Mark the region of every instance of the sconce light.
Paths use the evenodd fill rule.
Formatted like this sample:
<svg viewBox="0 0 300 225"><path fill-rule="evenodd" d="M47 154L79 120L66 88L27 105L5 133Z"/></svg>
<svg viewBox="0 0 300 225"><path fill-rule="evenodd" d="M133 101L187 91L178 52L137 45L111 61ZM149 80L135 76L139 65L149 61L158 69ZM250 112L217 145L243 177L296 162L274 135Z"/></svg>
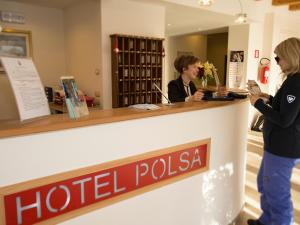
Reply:
<svg viewBox="0 0 300 225"><path fill-rule="evenodd" d="M208 6L212 5L214 1L212 0L199 0L198 3L199 5L204 6Z"/></svg>
<svg viewBox="0 0 300 225"><path fill-rule="evenodd" d="M1 24L0 25L0 34L2 32L3 28Z"/></svg>

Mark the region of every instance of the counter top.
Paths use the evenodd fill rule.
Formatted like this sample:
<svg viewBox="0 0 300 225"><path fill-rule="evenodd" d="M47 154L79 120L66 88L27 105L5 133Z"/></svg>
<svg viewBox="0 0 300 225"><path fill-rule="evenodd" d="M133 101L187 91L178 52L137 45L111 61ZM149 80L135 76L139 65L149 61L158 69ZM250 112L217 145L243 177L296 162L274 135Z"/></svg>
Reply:
<svg viewBox="0 0 300 225"><path fill-rule="evenodd" d="M143 118L186 112L190 111L201 110L218 107L226 106L243 102L247 101L247 98L242 100L236 100L228 102L224 101L216 102L218 101L204 102L178 103L172 106L162 105L158 105L162 107L157 110L139 110L131 108L122 108L102 110L94 110L90 112L89 116L83 117L79 119L73 120L68 117L68 114L63 114L53 115L41 118L36 119L32 121L21 122L16 120L10 121L0 121L0 138L12 137L16 136L33 134L37 133L61 130L66 129L102 124Z"/></svg>

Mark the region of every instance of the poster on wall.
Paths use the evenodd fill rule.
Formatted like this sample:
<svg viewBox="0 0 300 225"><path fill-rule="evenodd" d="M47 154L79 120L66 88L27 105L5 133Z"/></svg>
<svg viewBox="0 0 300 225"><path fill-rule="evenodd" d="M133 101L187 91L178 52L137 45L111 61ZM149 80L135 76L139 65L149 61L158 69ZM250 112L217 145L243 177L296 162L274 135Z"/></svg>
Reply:
<svg viewBox="0 0 300 225"><path fill-rule="evenodd" d="M20 119L22 121L39 117L49 115L50 113L49 107L45 92L38 73L32 59L26 58L0 57L0 60L3 66L8 77L14 93L19 113Z"/></svg>
<svg viewBox="0 0 300 225"><path fill-rule="evenodd" d="M243 77L244 59L244 51L230 51L229 73L229 88L240 88L242 81Z"/></svg>

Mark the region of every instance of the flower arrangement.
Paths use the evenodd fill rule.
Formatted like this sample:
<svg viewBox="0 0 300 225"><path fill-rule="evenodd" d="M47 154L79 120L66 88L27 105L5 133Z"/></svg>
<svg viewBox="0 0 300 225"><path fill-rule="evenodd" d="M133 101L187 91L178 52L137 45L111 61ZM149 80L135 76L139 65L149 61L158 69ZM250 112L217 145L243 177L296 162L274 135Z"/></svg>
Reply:
<svg viewBox="0 0 300 225"><path fill-rule="evenodd" d="M207 81L210 80L215 79L215 78L217 75L217 70L213 64L207 61L204 63L199 63L198 68L199 66L198 78L202 83L202 87L206 87L207 85Z"/></svg>

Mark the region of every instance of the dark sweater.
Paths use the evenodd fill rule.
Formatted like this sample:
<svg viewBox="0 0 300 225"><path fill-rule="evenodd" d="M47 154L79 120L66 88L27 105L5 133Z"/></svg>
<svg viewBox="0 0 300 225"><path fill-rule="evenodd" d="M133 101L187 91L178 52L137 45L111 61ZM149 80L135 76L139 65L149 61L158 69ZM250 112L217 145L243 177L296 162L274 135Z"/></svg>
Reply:
<svg viewBox="0 0 300 225"><path fill-rule="evenodd" d="M183 81L181 75L178 79L170 81L168 85L168 97L171 102L184 102L186 97L188 97L188 96L185 90ZM197 90L195 84L191 81L190 81L189 86L192 96Z"/></svg>
<svg viewBox="0 0 300 225"><path fill-rule="evenodd" d="M269 105L265 104L262 99L257 100L254 105L264 116L263 139L264 137L264 149L269 152L276 155L284 157L293 158L300 158L300 72L292 76L288 76L274 97L271 97Z"/></svg>

